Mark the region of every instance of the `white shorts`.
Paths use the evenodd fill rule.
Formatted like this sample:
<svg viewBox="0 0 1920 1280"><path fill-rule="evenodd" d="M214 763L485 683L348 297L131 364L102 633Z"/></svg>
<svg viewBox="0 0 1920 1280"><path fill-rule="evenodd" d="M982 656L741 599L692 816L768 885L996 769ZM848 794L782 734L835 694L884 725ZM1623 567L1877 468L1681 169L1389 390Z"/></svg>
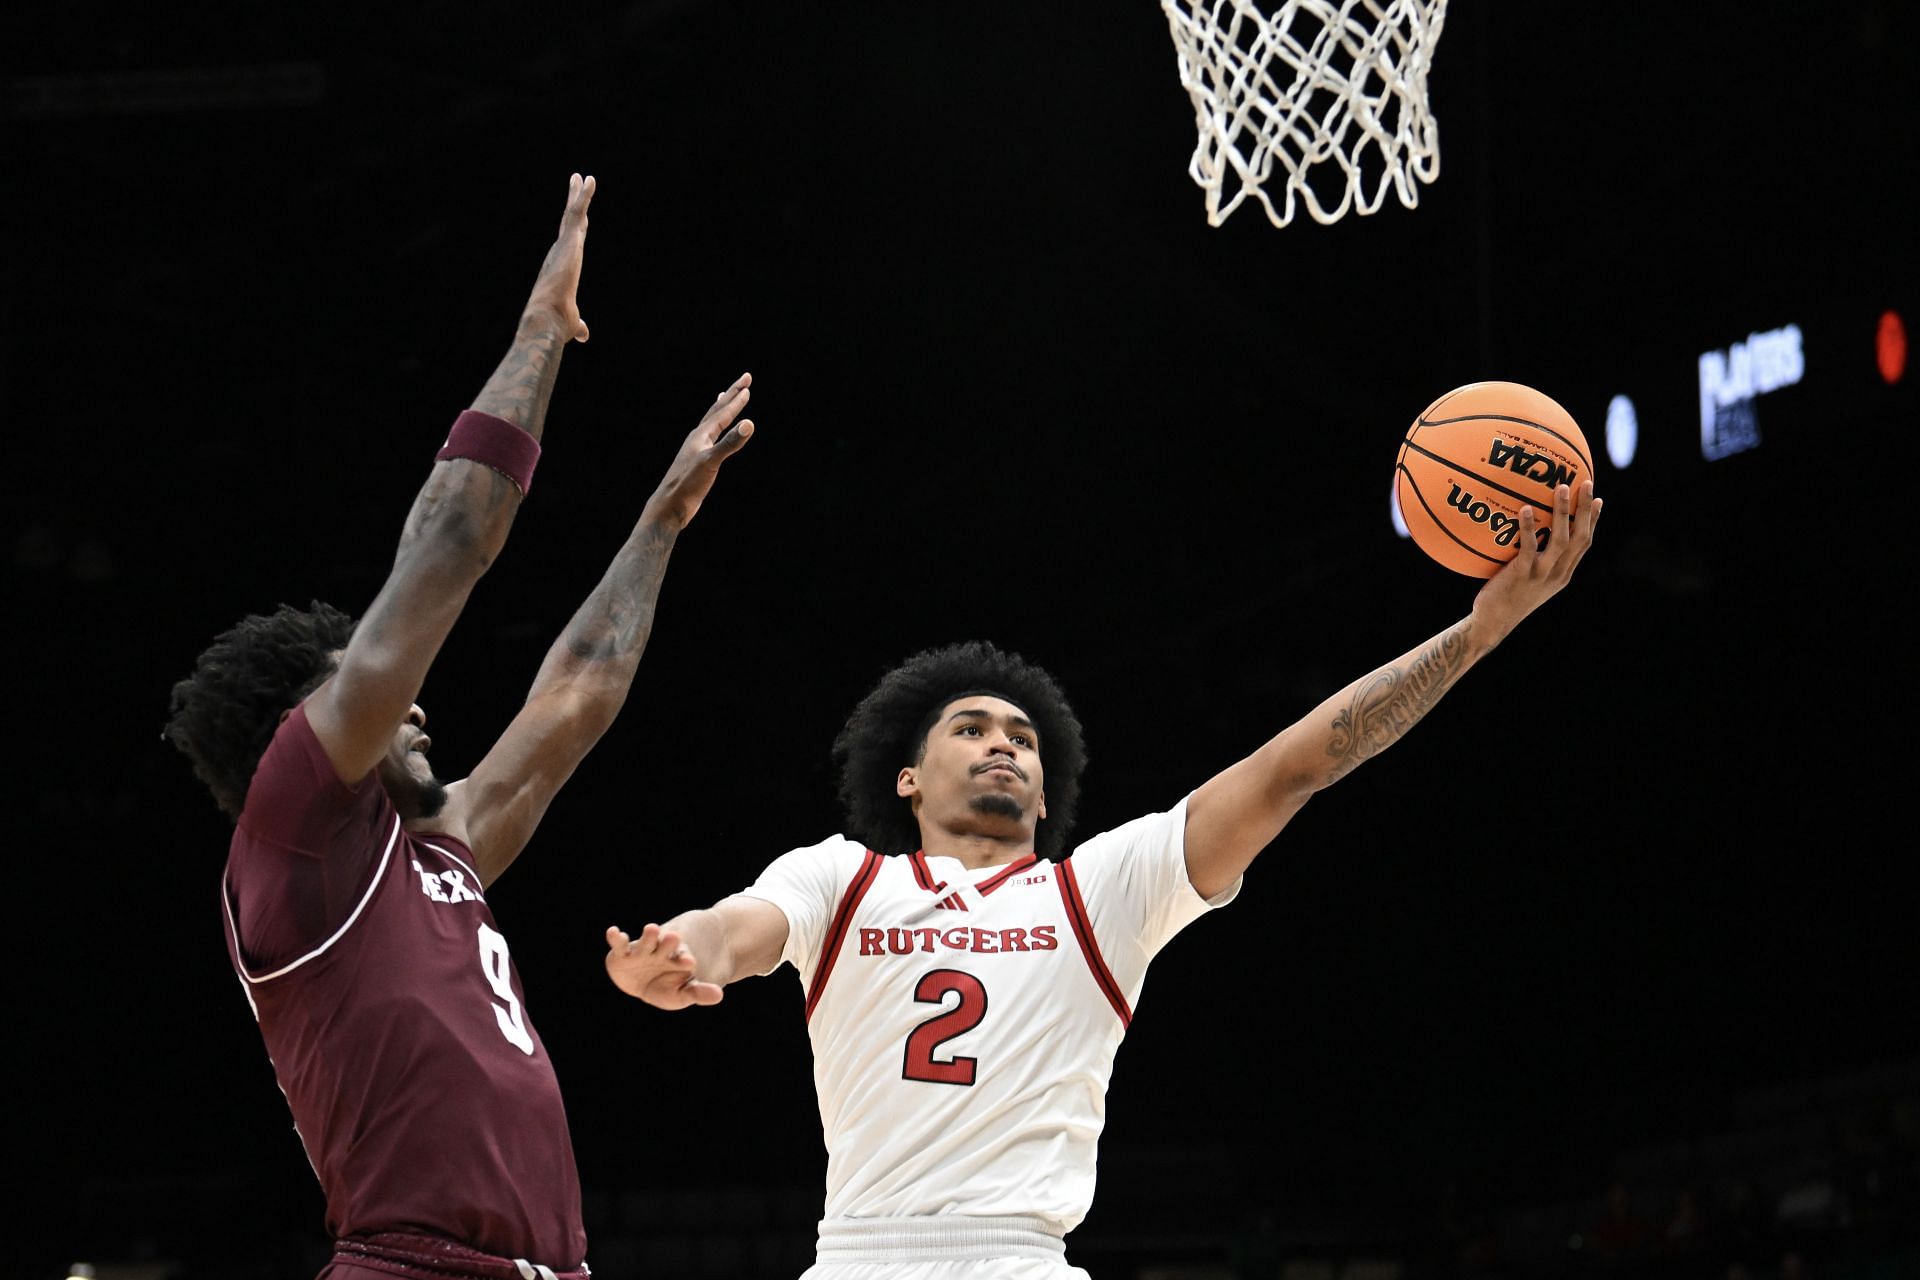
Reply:
<svg viewBox="0 0 1920 1280"><path fill-rule="evenodd" d="M1002 1258L933 1262L817 1262L802 1273L801 1280L1092 1280L1087 1272L1064 1260Z"/></svg>
<svg viewBox="0 0 1920 1280"><path fill-rule="evenodd" d="M933 1217L886 1219L828 1219L820 1221L816 1263L802 1274L801 1280L1090 1280L1087 1272L1066 1262L1064 1240L1039 1219L1019 1217L974 1218L946 1215Z"/></svg>

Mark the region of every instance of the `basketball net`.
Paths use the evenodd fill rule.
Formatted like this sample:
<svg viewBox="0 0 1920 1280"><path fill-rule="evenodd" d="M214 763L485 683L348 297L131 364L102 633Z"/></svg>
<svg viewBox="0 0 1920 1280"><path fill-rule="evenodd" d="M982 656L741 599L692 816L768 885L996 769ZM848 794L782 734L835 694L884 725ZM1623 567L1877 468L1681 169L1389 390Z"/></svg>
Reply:
<svg viewBox="0 0 1920 1280"><path fill-rule="evenodd" d="M1390 185L1406 208L1418 206L1418 182L1431 183L1439 173L1437 126L1428 109L1426 78L1444 21L1447 0L1282 0L1266 15L1254 0L1162 0L1177 50L1180 79L1193 101L1199 138L1188 171L1205 193L1209 225L1218 226L1250 195L1258 199L1277 228L1293 221L1297 200L1317 222L1328 225L1354 210L1365 216L1378 210ZM1268 191L1284 171L1279 208Z"/></svg>

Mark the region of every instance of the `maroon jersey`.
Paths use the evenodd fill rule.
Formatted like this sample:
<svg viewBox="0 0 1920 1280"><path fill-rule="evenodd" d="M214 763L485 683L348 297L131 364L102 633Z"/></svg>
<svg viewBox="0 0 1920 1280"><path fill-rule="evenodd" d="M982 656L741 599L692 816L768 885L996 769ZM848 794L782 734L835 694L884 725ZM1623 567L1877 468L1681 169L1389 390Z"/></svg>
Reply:
<svg viewBox="0 0 1920 1280"><path fill-rule="evenodd" d="M470 849L450 836L408 833L375 774L350 787L340 782L303 712L296 707L261 758L234 834L224 879L223 906L229 949L327 1204L327 1228L338 1238L405 1230L437 1236L486 1252L566 1271L583 1262L586 1246L575 1160L555 1071L527 1016L521 985L487 905Z"/></svg>

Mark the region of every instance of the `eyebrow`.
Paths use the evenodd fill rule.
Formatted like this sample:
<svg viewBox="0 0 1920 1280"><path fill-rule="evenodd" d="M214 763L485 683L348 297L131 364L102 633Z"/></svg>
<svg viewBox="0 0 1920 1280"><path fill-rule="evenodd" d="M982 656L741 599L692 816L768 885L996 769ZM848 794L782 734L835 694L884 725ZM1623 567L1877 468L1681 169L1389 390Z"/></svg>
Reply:
<svg viewBox="0 0 1920 1280"><path fill-rule="evenodd" d="M957 710L949 715L948 721L964 718L968 719L989 720L993 718L990 712L978 708ZM1037 732L1037 726L1023 715L1015 714L1006 718L1013 724Z"/></svg>

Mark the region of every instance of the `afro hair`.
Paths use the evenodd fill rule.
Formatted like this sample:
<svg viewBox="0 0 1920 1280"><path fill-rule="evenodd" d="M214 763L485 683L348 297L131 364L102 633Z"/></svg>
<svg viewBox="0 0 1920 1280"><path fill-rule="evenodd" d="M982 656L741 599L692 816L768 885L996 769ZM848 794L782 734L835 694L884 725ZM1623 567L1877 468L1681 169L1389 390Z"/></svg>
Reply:
<svg viewBox="0 0 1920 1280"><path fill-rule="evenodd" d="M255 770L284 713L317 687L334 670L334 654L346 645L356 623L347 614L315 600L305 611L282 603L272 615L251 614L221 634L198 656L193 673L172 686L169 718L161 736L188 757L197 776L207 785L220 808L233 820L238 820Z"/></svg>
<svg viewBox="0 0 1920 1280"><path fill-rule="evenodd" d="M896 794L898 772L923 758L928 733L941 709L960 697L991 693L1020 707L1033 720L1039 736L1045 771L1048 816L1037 830L1037 852L1051 859L1061 855L1072 828L1087 757L1081 724L1051 673L986 641L970 641L922 651L887 673L854 709L833 744L833 758L839 772L839 792L850 834L884 855L910 853L923 847L919 827L909 801Z"/></svg>

